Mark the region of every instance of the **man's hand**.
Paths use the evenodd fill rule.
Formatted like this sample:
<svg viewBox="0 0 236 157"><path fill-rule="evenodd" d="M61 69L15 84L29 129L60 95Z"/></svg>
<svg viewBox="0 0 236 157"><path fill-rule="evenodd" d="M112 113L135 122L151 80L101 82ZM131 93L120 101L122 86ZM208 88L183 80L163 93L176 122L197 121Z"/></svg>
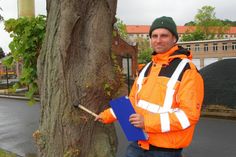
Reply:
<svg viewBox="0 0 236 157"><path fill-rule="evenodd" d="M94 120L94 121L98 121L102 123L103 123L103 120L100 114L96 116Z"/></svg>
<svg viewBox="0 0 236 157"><path fill-rule="evenodd" d="M135 126L135 127L144 129L144 117L142 115L138 114L132 114L129 118L130 123Z"/></svg>

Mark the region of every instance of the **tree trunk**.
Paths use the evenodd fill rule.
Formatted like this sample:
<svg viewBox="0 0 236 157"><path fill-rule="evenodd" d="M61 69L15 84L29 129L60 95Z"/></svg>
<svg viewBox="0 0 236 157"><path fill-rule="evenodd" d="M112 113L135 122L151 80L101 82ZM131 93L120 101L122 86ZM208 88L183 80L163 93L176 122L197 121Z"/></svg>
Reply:
<svg viewBox="0 0 236 157"><path fill-rule="evenodd" d="M40 127L37 133L36 141L38 145L40 156L45 157L110 157L115 156L117 145L117 140L114 127L113 125L104 125L94 121L94 117L75 107L80 104L97 113L108 107L107 104L110 99L109 90L113 88L118 84L114 81L116 75L114 71L113 64L111 57L111 48L112 30L115 19L116 8L117 0L47 0L47 26L46 35L42 50L38 59L38 71L41 101L41 114Z"/></svg>

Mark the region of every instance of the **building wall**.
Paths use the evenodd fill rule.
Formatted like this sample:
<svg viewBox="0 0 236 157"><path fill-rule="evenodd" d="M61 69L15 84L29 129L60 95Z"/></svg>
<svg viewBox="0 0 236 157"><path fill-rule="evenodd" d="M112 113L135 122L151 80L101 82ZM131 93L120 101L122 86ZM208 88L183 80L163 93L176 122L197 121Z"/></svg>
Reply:
<svg viewBox="0 0 236 157"><path fill-rule="evenodd" d="M201 41L183 42L178 42L178 44L189 50L193 53L193 61L197 66L199 68L203 68L203 67L212 63L219 60L229 58L235 58L236 56L236 38L231 38L233 39L228 39L208 40Z"/></svg>
<svg viewBox="0 0 236 157"><path fill-rule="evenodd" d="M222 59L231 58L235 58L236 56L236 27L230 27L230 28L226 33L221 36L223 39L210 40L198 41L184 42L178 42L178 45L179 44L186 48L191 50L193 53L193 61L198 68L198 69L203 68L203 67ZM150 26L138 25L127 25L126 28L129 37L127 42L128 42L132 45L136 45L137 39L137 38L141 38L149 40L149 34L148 34ZM188 26L177 26L178 33L179 37L179 41L181 40L181 38L186 31L189 30L189 32L194 31L194 27ZM219 37L217 34L215 38Z"/></svg>
<svg viewBox="0 0 236 157"><path fill-rule="evenodd" d="M126 30L128 34L130 40L134 42L137 37L142 37L142 38L150 40L149 39L149 32L150 26L148 25L126 25ZM182 37L185 33L188 34L188 32L191 33L195 30L195 27L193 26L177 26L177 30L179 37L179 41L180 41ZM215 38L225 38L223 39L230 38L236 38L236 27L231 27L222 35L216 35Z"/></svg>
<svg viewBox="0 0 236 157"><path fill-rule="evenodd" d="M116 58L120 67L121 67L124 73L127 74L127 64L129 59L129 63L130 75L131 77L135 77L136 76L137 66L138 68L137 61L138 53L138 49L137 45L133 46L134 45L131 45L121 38L120 37L117 33L114 37L113 35L112 46L112 51L116 56Z"/></svg>

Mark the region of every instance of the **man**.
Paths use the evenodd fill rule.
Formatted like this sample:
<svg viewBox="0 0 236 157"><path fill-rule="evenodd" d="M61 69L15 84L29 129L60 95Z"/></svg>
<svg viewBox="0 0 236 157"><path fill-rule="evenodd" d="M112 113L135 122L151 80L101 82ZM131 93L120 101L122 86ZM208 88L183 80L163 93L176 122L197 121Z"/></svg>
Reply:
<svg viewBox="0 0 236 157"><path fill-rule="evenodd" d="M198 122L200 116L200 112L203 99L204 91L203 79L194 65L191 61L192 53L177 45L178 37L176 25L172 18L163 16L164 17L157 18L152 24L149 32L151 45L153 49L152 62L148 63L140 72L133 85L129 98L132 104L135 109L136 113L131 115L129 120L135 127L142 128L147 134L149 138L145 141L139 141L131 143L127 148L126 157L181 157L183 148L187 147L191 142L196 123ZM104 123L110 123L116 120L112 109L107 109L98 116L95 120L98 120Z"/></svg>

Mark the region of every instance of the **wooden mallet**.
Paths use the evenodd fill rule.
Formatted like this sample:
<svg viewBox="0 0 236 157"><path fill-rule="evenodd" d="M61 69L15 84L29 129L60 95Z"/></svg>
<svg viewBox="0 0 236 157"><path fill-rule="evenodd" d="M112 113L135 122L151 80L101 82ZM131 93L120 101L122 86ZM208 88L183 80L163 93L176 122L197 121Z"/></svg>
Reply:
<svg viewBox="0 0 236 157"><path fill-rule="evenodd" d="M86 112L95 117L99 116L93 112L82 105L78 105L79 108Z"/></svg>

